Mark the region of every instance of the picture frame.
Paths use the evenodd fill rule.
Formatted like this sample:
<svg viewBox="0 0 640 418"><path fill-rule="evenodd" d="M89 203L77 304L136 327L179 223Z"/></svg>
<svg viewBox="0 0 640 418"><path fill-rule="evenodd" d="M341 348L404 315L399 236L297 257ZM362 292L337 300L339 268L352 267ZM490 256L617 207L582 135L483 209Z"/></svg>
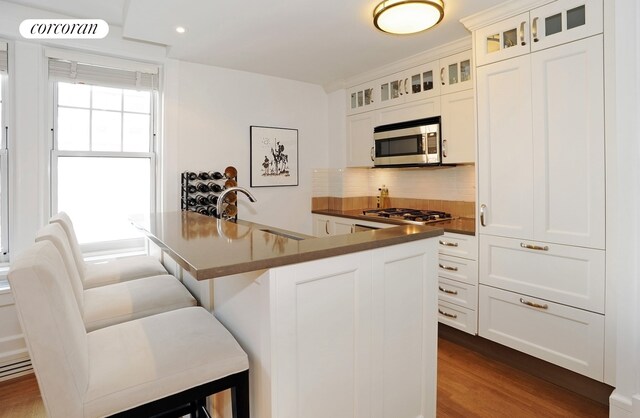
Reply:
<svg viewBox="0 0 640 418"><path fill-rule="evenodd" d="M250 187L269 187L298 186L299 182L298 151L298 129L284 128L250 125Z"/></svg>

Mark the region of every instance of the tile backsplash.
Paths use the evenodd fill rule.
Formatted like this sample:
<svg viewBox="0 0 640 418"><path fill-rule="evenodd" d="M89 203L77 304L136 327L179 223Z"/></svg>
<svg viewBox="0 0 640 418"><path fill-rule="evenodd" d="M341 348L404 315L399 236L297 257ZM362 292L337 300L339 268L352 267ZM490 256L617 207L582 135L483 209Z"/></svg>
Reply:
<svg viewBox="0 0 640 418"><path fill-rule="evenodd" d="M370 196L378 195L378 188L384 185L388 188L390 198L400 198L434 200L462 201L475 202L475 166L471 165L460 166L424 169L420 168L395 169L391 168L379 169L356 168L336 169L315 169L313 175L313 197L339 197L346 198Z"/></svg>

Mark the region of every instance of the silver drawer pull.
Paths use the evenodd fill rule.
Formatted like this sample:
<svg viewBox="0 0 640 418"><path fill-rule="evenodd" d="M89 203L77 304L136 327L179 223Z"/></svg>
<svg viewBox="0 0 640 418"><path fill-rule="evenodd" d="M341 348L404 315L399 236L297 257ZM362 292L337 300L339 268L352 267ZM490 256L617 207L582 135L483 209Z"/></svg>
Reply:
<svg viewBox="0 0 640 418"><path fill-rule="evenodd" d="M441 240L439 240L439 242L441 245L453 247L458 247L458 243L453 242L449 242Z"/></svg>
<svg viewBox="0 0 640 418"><path fill-rule="evenodd" d="M440 286L439 285L439 290L443 292L448 294L457 295L458 293L458 291L446 289Z"/></svg>
<svg viewBox="0 0 640 418"><path fill-rule="evenodd" d="M442 269L450 271L458 271L458 267L454 267L448 266L441 264L439 264L439 267Z"/></svg>
<svg viewBox="0 0 640 418"><path fill-rule="evenodd" d="M522 304L536 308L543 309L548 309L548 305L546 304L540 304L528 301L522 298L519 298L521 304L522 302Z"/></svg>
<svg viewBox="0 0 640 418"><path fill-rule="evenodd" d="M522 248L534 250L543 251L548 251L550 247L546 246L540 246L522 243L520 243L520 245Z"/></svg>
<svg viewBox="0 0 640 418"><path fill-rule="evenodd" d="M450 314L441 310L442 309L438 309L438 312L442 315L446 317L452 318L455 319L457 318L457 315L455 314Z"/></svg>

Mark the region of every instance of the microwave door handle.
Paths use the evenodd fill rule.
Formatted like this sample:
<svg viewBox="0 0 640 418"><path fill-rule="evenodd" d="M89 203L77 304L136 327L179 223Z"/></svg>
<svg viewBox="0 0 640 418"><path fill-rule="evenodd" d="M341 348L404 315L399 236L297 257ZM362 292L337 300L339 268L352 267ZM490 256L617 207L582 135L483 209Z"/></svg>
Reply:
<svg viewBox="0 0 640 418"><path fill-rule="evenodd" d="M375 161L374 158L374 147L372 146L370 151L370 155L371 161Z"/></svg>

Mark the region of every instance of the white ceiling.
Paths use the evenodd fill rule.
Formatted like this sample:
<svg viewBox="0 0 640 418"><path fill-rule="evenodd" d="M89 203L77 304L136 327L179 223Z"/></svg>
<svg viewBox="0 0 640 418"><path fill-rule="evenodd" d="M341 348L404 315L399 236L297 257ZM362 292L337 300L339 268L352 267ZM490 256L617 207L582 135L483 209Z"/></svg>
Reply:
<svg viewBox="0 0 640 418"><path fill-rule="evenodd" d="M376 30L372 23L372 12L379 0L184 0L12 0L12 2L80 18L102 18L110 24L122 27L125 38L167 45L167 57L308 82L326 86L364 72L469 35L458 19L505 1L503 0L445 0L445 18L437 27L419 34L402 36L385 34ZM175 32L175 26L184 26L188 31L181 36Z"/></svg>

